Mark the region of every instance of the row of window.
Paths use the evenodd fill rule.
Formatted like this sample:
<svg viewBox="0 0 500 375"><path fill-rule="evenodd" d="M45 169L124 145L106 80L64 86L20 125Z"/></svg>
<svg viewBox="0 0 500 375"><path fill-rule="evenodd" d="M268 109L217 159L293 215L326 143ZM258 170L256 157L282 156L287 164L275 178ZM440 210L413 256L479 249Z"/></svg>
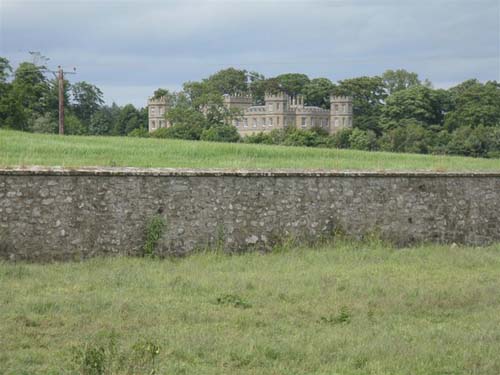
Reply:
<svg viewBox="0 0 500 375"><path fill-rule="evenodd" d="M352 104L345 104L346 103L339 105L340 104L335 104L334 108L336 113L338 113L340 108L342 109L341 113L347 113L348 109L350 111L352 111Z"/></svg>
<svg viewBox="0 0 500 375"><path fill-rule="evenodd" d="M272 117L267 118L263 117L261 118L252 118L251 121L252 127L256 128L258 126L267 127L265 126L272 127L273 127L274 123L274 121ZM247 117L241 120L234 120L234 124L236 127L240 127L241 125L245 128L249 126ZM276 116L276 121L275 123L278 127L280 124L280 118Z"/></svg>
<svg viewBox="0 0 500 375"><path fill-rule="evenodd" d="M158 109L158 115L160 115L160 116L165 114L165 108L161 107L158 108L154 107L150 107L149 109L150 115L154 116L155 114L156 116L157 112L156 110Z"/></svg>
<svg viewBox="0 0 500 375"><path fill-rule="evenodd" d="M263 117L259 118L253 118L249 119L245 118L241 120L234 120L233 123L237 128L241 126L245 128L250 126L255 128L259 126L264 127L273 127L274 125L279 126L280 124L280 117L273 118L273 117ZM310 126L312 127L316 126L327 127L329 124L329 120L326 118L317 118L301 117L301 127L306 127ZM336 125L340 125L338 118L336 121ZM342 124L346 125L347 123L343 120ZM292 124L294 123L292 120Z"/></svg>
<svg viewBox="0 0 500 375"><path fill-rule="evenodd" d="M352 126L352 118L349 118L344 117L340 118L335 118L334 122L334 126L337 127L341 125L344 126Z"/></svg>

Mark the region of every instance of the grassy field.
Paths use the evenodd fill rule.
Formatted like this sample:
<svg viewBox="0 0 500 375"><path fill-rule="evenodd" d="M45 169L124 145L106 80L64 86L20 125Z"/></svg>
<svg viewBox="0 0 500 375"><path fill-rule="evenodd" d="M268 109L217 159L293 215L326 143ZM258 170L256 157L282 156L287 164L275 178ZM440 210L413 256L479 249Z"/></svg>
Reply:
<svg viewBox="0 0 500 375"><path fill-rule="evenodd" d="M183 259L160 260L132 258L96 259L80 263L39 265L0 263L0 374L11 374L302 374L500 374L500 245L483 248L428 246L397 250L378 242L364 243L338 242L311 249L291 248L264 255L255 253L233 256L211 253L199 254Z"/></svg>
<svg viewBox="0 0 500 375"><path fill-rule="evenodd" d="M0 166L27 166L32 165L76 167L81 166L115 166L164 167L250 169L278 168L289 169L295 168L348 170L419 170L442 171L500 171L500 159L478 159L461 157L439 156L346 150L240 144L231 144L174 140L129 138L125 137L89 137L46 135L0 130Z"/></svg>

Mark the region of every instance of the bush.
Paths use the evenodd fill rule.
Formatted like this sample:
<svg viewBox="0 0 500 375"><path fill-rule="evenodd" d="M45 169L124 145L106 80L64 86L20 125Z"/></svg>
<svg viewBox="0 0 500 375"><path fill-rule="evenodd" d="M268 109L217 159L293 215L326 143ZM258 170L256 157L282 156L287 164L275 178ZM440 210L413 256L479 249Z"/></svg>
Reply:
<svg viewBox="0 0 500 375"><path fill-rule="evenodd" d="M329 137L328 142L328 146L331 147L343 149L347 149L350 148L350 144L349 137L350 137L352 133L352 129L348 128L347 129L343 129L335 133L331 136Z"/></svg>
<svg viewBox="0 0 500 375"><path fill-rule="evenodd" d="M36 133L57 133L58 131L58 122L52 118L52 116L48 113L44 114L46 115L36 118L32 126L32 131Z"/></svg>
<svg viewBox="0 0 500 375"><path fill-rule="evenodd" d="M421 153L428 153L430 140L431 140L434 132L426 130L422 125L416 123L412 123L406 126L399 126L388 131L383 134L378 141L378 144L381 150L387 151L398 152Z"/></svg>
<svg viewBox="0 0 500 375"><path fill-rule="evenodd" d="M166 223L164 219L159 215L155 215L148 223L146 229L146 239L143 248L143 256L154 256L157 243L161 237L164 231Z"/></svg>
<svg viewBox="0 0 500 375"><path fill-rule="evenodd" d="M231 125L216 125L204 130L201 135L201 140L207 141L222 142L238 142L240 139L239 133L235 127Z"/></svg>
<svg viewBox="0 0 500 375"><path fill-rule="evenodd" d="M187 124L177 124L167 128L161 128L156 130L150 134L151 137L158 138L171 138L176 139L195 140L199 140L201 135L202 130L199 126L195 125Z"/></svg>
<svg viewBox="0 0 500 375"><path fill-rule="evenodd" d="M375 150L377 147L376 139L376 135L373 131L369 130L366 131L355 128L349 136L349 143L351 148L359 150Z"/></svg>
<svg viewBox="0 0 500 375"><path fill-rule="evenodd" d="M137 128L128 133L129 138L130 137L139 137L148 138L150 135L147 129L141 128ZM160 130L159 128L158 130Z"/></svg>
<svg viewBox="0 0 500 375"><path fill-rule="evenodd" d="M284 144L288 146L297 146L316 147L321 144L324 144L325 142L319 134L313 131L309 130L293 130L287 134L285 139Z"/></svg>

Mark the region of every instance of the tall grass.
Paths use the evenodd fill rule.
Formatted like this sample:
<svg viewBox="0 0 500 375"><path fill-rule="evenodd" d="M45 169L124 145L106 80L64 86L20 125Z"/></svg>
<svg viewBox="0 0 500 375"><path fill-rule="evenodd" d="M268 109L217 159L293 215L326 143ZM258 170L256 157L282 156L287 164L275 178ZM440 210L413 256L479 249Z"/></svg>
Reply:
<svg viewBox="0 0 500 375"><path fill-rule="evenodd" d="M478 159L461 157L439 156L346 150L240 144L214 143L209 142L118 137L97 137L44 135L0 130L0 166L27 166L31 165L75 167L82 166L115 166L164 167L248 169L281 168L289 169L298 168L312 169L361 170L419 170L442 171L500 171L500 159Z"/></svg>
<svg viewBox="0 0 500 375"><path fill-rule="evenodd" d="M428 246L396 250L382 243L338 242L313 248L290 248L264 255L255 253L231 256L215 253L198 254L187 258L162 261L148 258L95 259L79 263L41 265L0 263L0 374L115 373L206 374L500 374L500 277L500 245L483 248Z"/></svg>

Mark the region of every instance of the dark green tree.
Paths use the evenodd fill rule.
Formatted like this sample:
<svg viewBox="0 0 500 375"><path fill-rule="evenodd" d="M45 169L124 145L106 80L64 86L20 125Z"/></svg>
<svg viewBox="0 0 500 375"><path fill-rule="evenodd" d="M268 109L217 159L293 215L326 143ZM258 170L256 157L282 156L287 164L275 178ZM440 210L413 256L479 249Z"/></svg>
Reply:
<svg viewBox="0 0 500 375"><path fill-rule="evenodd" d="M442 91L430 89L423 86L414 86L407 89L401 90L388 97L385 105L381 111L381 125L386 129L390 129L399 126L402 120L414 120L426 126L437 125L442 125L444 117L443 104L444 97Z"/></svg>
<svg viewBox="0 0 500 375"><path fill-rule="evenodd" d="M353 110L354 116L353 127L364 130L373 130L376 134L380 134L382 130L379 125L381 110L387 97L387 94L384 83L381 77L376 76L374 77L363 77L348 79L341 81L334 87L333 92L336 95L353 96Z"/></svg>
<svg viewBox="0 0 500 375"><path fill-rule="evenodd" d="M313 106L317 106L325 109L330 107L330 103L329 98L334 86L330 80L326 78L317 78L313 79L304 86L303 90L303 94L305 99L305 104Z"/></svg>
<svg viewBox="0 0 500 375"><path fill-rule="evenodd" d="M276 77L277 82L279 82L280 88L282 90L286 93L290 95L295 96L303 93L304 87L311 81L307 75L298 73L285 73L287 74L282 74Z"/></svg>
<svg viewBox="0 0 500 375"><path fill-rule="evenodd" d="M382 75L382 79L385 85L387 90L390 95L396 92L407 89L411 87L421 85L421 82L419 78L417 73L409 72L403 69L399 69L397 70L389 70L385 71Z"/></svg>
<svg viewBox="0 0 500 375"><path fill-rule="evenodd" d="M201 134L201 140L207 141L220 142L238 142L240 139L239 133L235 127L231 125L221 124L223 125L216 125L204 130Z"/></svg>
<svg viewBox="0 0 500 375"><path fill-rule="evenodd" d="M101 107L104 103L102 91L96 86L83 81L75 83L71 88L72 94L72 108L74 113L85 126L89 128L91 118Z"/></svg>
<svg viewBox="0 0 500 375"><path fill-rule="evenodd" d="M131 104L126 104L121 110L117 121L114 126L113 131L113 135L126 135L135 129L139 128L144 127L144 124L142 123L140 114L138 110Z"/></svg>
<svg viewBox="0 0 500 375"><path fill-rule="evenodd" d="M469 127L488 126L500 126L500 83L493 81L489 81L483 84L475 80L469 80L449 90L452 102L452 110L446 114L445 125L448 130L452 130L465 126Z"/></svg>

